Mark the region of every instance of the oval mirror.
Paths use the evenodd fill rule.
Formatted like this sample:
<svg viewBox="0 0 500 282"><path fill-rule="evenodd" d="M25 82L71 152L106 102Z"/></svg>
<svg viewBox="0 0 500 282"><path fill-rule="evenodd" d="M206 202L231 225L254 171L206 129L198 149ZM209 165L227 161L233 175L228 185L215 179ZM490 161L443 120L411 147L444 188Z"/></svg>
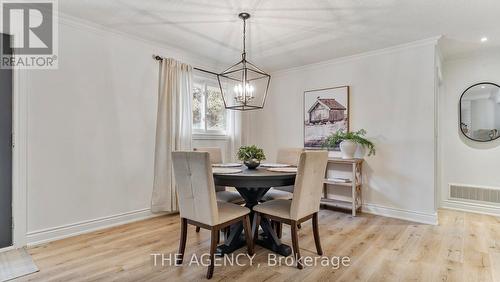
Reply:
<svg viewBox="0 0 500 282"><path fill-rule="evenodd" d="M494 83L479 83L471 86L464 91L460 99L460 128L462 133L468 138L475 141L484 142L495 140L500 137L500 86Z"/></svg>

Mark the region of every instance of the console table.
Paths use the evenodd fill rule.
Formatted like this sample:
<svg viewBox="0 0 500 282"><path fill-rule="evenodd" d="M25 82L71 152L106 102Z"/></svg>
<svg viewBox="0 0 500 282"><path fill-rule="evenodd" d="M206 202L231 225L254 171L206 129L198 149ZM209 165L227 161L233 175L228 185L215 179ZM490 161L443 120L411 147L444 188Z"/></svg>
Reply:
<svg viewBox="0 0 500 282"><path fill-rule="evenodd" d="M362 184L362 167L363 159L353 159L329 158L328 162L328 166L326 174L327 177L324 181L324 185L323 189L324 193L321 203L324 206L329 207L333 207L352 210L352 215L355 216L357 211L361 206L362 202L361 196ZM351 187L351 192L349 196L345 195L328 195L328 189L335 189L335 187ZM336 176L335 171L336 168L344 168L344 174L348 175L344 178L348 178L349 182L345 182L332 181L330 175Z"/></svg>

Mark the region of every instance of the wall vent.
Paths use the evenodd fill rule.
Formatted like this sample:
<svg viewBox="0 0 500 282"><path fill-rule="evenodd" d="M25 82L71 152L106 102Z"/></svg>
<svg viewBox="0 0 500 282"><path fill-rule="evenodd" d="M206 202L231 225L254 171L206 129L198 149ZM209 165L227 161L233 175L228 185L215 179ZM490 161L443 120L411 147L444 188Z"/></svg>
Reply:
<svg viewBox="0 0 500 282"><path fill-rule="evenodd" d="M464 200L468 201L481 202L487 204L500 204L500 188L494 188L482 187L466 185L454 184L450 184L450 193L449 195L451 200Z"/></svg>

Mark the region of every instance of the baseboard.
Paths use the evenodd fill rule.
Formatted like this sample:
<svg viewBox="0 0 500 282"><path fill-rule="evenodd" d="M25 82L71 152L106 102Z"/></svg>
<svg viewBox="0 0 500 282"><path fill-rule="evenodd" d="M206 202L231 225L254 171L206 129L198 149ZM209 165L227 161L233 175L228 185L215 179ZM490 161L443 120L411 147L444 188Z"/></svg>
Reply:
<svg viewBox="0 0 500 282"><path fill-rule="evenodd" d="M396 218L409 221L433 225L438 225L438 218L437 213L431 214L433 213L424 213L413 211L399 209L393 208L372 204L364 203L362 206L362 211L368 213L388 217Z"/></svg>
<svg viewBox="0 0 500 282"><path fill-rule="evenodd" d="M33 246L61 239L86 233L132 222L142 220L161 215L163 214L152 214L149 208L113 215L84 221L66 225L40 230L29 232L27 234L27 246Z"/></svg>
<svg viewBox="0 0 500 282"><path fill-rule="evenodd" d="M7 246L9 247L0 248L0 253L10 251L16 249L16 247L12 246Z"/></svg>
<svg viewBox="0 0 500 282"><path fill-rule="evenodd" d="M34 246L65 238L124 224L154 217L163 214L152 214L149 208L114 215L75 223L36 231L28 232L27 237L27 246ZM436 225L438 221L437 214L430 214L392 208L377 205L364 203L362 207L362 211L368 213L383 216L390 217L427 224Z"/></svg>
<svg viewBox="0 0 500 282"><path fill-rule="evenodd" d="M451 209L460 211L477 213L490 215L495 216L500 216L500 206L496 206L486 205L478 203L467 202L461 201L447 200L443 200L441 204L441 208Z"/></svg>

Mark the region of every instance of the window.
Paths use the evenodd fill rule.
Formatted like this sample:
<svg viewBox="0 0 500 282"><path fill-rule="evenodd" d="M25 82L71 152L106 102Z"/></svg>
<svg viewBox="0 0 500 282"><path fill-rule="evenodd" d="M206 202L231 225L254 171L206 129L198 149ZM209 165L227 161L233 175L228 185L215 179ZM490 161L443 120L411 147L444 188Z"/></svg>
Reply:
<svg viewBox="0 0 500 282"><path fill-rule="evenodd" d="M204 134L210 134L225 135L227 128L227 115L220 89L216 78L210 78L195 74L193 81L194 81L193 94L193 133Z"/></svg>

